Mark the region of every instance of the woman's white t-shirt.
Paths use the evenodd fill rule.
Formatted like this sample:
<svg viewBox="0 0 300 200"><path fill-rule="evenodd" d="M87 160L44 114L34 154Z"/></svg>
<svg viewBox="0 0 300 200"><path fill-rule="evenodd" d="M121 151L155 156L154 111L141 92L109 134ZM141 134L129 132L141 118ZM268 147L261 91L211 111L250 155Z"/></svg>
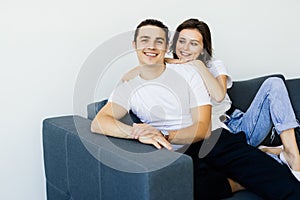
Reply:
<svg viewBox="0 0 300 200"><path fill-rule="evenodd" d="M219 128L224 128L228 129L226 125L222 122L220 120L220 116L225 115L226 111L230 109L232 103L227 93L226 92L225 98L220 102L215 101L212 97L211 99L212 107L212 130L215 130ZM221 60L212 59L207 63L207 67L208 69L215 78L221 75L226 75L227 77L227 88L231 88L232 86L232 80L230 76L227 71L226 67L225 66Z"/></svg>

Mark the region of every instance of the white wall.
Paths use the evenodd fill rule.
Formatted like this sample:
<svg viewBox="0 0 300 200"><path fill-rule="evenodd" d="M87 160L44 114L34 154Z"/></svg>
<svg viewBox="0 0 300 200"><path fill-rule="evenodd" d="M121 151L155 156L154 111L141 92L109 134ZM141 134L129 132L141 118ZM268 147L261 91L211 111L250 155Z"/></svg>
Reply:
<svg viewBox="0 0 300 200"><path fill-rule="evenodd" d="M91 98L84 98L79 101L73 98L79 76L83 73L82 67L93 51L104 42L113 38L119 34L133 30L141 20L149 17L163 20L173 31L181 21L190 17L196 17L204 20L210 25L213 36L214 47L216 56L224 61L235 80L248 78L271 73L283 73L287 78L300 77L300 70L298 63L300 48L300 29L298 23L300 16L300 2L295 0L248 0L178 1L162 0L144 1L136 0L132 1L60 0L45 1L37 0L0 0L0 63L1 69L0 78L1 106L0 131L2 138L0 142L0 156L1 160L0 171L0 199L25 199L38 200L45 199L45 181L43 165L41 131L42 120L47 117L78 113L85 114L85 105ZM131 59L121 58L114 62L115 67L124 60L124 68L111 68L114 72L112 76L106 76L100 81L107 80L105 88L98 86L93 92L93 98L97 99L108 94L120 76L122 71L130 67L136 62L133 53ZM80 102L76 105L83 108L75 111L73 107L74 102Z"/></svg>

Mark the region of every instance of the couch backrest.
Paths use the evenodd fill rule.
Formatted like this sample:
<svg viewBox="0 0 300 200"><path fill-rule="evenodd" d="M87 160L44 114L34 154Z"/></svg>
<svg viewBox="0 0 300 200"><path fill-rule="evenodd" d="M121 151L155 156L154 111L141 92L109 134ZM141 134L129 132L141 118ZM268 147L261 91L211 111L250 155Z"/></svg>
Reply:
<svg viewBox="0 0 300 200"><path fill-rule="evenodd" d="M228 94L232 101L233 106L234 106L245 112L250 105L261 85L267 78L272 77L277 77L281 78L285 80L284 76L280 74L271 74L273 75L269 75L240 81L235 81L233 82L233 86L228 90Z"/></svg>
<svg viewBox="0 0 300 200"><path fill-rule="evenodd" d="M108 100L106 99L103 100L98 102L96 102L92 103L87 106L88 119L93 120L98 112L99 112L102 107L105 106ZM134 123L139 123L141 122L139 118L131 111L126 115L120 120L124 123L129 124L131 125L134 121Z"/></svg>
<svg viewBox="0 0 300 200"><path fill-rule="evenodd" d="M286 80L286 83L290 98L293 108L295 112L296 117L299 121L300 119L300 78L295 78L297 79L290 79Z"/></svg>
<svg viewBox="0 0 300 200"><path fill-rule="evenodd" d="M230 97L233 105L243 111L247 110L261 85L267 78L272 77L277 77L281 78L285 81L290 97L297 119L300 119L300 78L295 79L291 79L285 80L285 77L281 74L273 74L245 80L239 81L234 81L232 87L227 91ZM88 119L92 120L102 107L107 103L107 99L98 102L92 103L87 106L88 115ZM130 115L125 116L122 120L128 124L134 122L140 122L138 118L130 111Z"/></svg>

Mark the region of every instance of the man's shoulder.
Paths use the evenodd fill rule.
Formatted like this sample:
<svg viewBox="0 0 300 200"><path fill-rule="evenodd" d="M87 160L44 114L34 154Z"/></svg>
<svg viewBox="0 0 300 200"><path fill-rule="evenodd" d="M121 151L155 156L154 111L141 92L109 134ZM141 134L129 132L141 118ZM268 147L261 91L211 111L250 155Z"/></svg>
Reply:
<svg viewBox="0 0 300 200"><path fill-rule="evenodd" d="M166 66L170 69L175 71L183 76L190 75L194 75L192 74L197 73L196 69L190 64L167 64Z"/></svg>
<svg viewBox="0 0 300 200"><path fill-rule="evenodd" d="M127 81L122 81L118 82L114 88L113 93L114 95L119 94L123 94L121 95L127 94L131 94L131 92L136 90L139 86L140 85L139 81L140 80L136 77L132 79Z"/></svg>
<svg viewBox="0 0 300 200"><path fill-rule="evenodd" d="M197 70L196 67L190 64L169 64L171 65L167 65L168 69L172 70L184 79L189 85L193 85L196 84L203 83L203 80L200 74Z"/></svg>

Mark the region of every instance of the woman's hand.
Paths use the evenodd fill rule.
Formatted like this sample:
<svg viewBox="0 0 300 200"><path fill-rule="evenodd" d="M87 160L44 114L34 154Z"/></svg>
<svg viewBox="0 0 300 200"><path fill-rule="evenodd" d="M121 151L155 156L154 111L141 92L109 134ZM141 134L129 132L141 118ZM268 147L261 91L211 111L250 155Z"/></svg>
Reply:
<svg viewBox="0 0 300 200"><path fill-rule="evenodd" d="M131 80L138 76L140 73L140 66L138 66L134 68L129 71L123 75L122 80L124 82Z"/></svg>

